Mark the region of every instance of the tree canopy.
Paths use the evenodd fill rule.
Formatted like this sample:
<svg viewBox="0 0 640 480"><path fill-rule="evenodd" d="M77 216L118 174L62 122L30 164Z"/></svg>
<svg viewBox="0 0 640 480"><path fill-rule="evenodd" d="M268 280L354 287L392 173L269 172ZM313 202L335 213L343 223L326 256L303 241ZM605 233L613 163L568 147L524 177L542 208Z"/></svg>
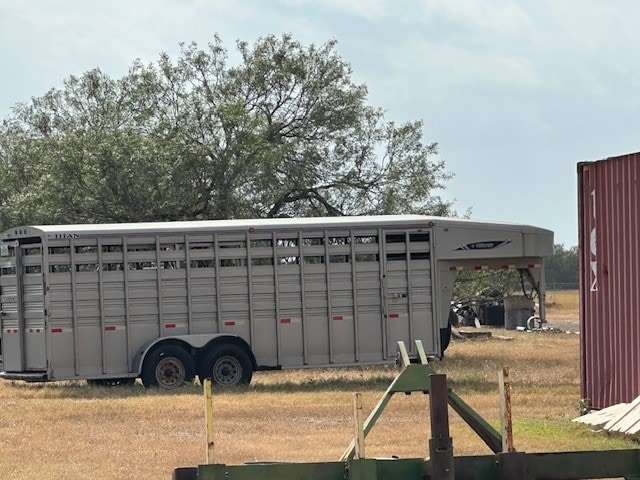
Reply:
<svg viewBox="0 0 640 480"><path fill-rule="evenodd" d="M547 258L545 262L545 278L547 285L551 285L555 288L568 289L574 289L578 288L579 278L579 270L578 247L574 246L566 249L563 244L554 244L554 255Z"/></svg>
<svg viewBox="0 0 640 480"><path fill-rule="evenodd" d="M125 76L115 80L98 69L65 79L62 87L16 107L0 126L0 226L4 228L21 224L118 222L257 217L419 213L439 215L451 214L451 205L436 194L451 176L437 157L436 143L423 143L423 123L418 120L399 124L386 120L383 110L367 104L367 88L352 81L350 66L336 52L336 42L305 46L286 35L261 38L254 44L236 42L238 61L233 65L218 36L203 50L195 44L184 44L176 61L164 54L153 64L134 62Z"/></svg>

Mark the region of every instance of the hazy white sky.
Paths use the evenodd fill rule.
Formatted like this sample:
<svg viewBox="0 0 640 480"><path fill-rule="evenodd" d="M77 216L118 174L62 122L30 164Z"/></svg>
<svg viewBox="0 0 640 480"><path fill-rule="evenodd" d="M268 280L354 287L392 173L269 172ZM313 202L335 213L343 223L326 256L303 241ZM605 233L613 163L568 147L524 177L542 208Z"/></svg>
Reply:
<svg viewBox="0 0 640 480"><path fill-rule="evenodd" d="M454 0L112 0L108 2L85 0L0 0L0 118L9 114L12 106L60 86L64 78L96 67L115 78L124 74L135 59L152 62L163 52L177 57L180 42L196 42L204 48L216 32L231 52L237 39L252 42L263 35L289 33L300 42L320 44L336 38L338 52L352 65L354 80L369 86L369 103L386 110L388 118L397 121L424 119L424 142L439 142L440 157L455 176L443 193L461 214L472 207L472 218L526 223L555 230L557 244L577 245L576 163L640 150L640 50L637 38L640 2L628 1L566 0L562 1Z"/></svg>

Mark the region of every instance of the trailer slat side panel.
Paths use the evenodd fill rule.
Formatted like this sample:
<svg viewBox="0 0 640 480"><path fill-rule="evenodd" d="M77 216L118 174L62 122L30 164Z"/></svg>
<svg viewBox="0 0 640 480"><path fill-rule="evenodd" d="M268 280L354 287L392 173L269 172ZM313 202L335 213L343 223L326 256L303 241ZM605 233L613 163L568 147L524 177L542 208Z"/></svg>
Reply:
<svg viewBox="0 0 640 480"><path fill-rule="evenodd" d="M164 335L185 335L189 333L189 298L187 286L186 247L183 237L172 237L160 236L158 244L158 267L160 283L159 295L162 314Z"/></svg>
<svg viewBox="0 0 640 480"><path fill-rule="evenodd" d="M25 366L27 370L36 371L45 370L46 364L44 306L43 265L42 243L20 246L23 250L22 264L23 276L24 333L24 342Z"/></svg>
<svg viewBox="0 0 640 480"><path fill-rule="evenodd" d="M74 377L78 372L76 349L76 337L74 319L74 296L72 284L72 270L71 249L69 240L48 241L48 268L47 277L49 320L50 350L51 363L55 368L55 373L59 372L63 375Z"/></svg>
<svg viewBox="0 0 640 480"><path fill-rule="evenodd" d="M325 238L324 231L305 231L301 232L301 263L303 273L302 284L303 314L303 326L306 336L305 349L307 364L330 364L330 329L328 301L327 274L328 276L325 249Z"/></svg>
<svg viewBox="0 0 640 480"><path fill-rule="evenodd" d="M637 153L578 165L579 249L580 271L581 370L582 396L589 399L593 407L600 408L623 402L629 402L639 394L640 375L638 346L640 342L640 332L637 313L640 309L640 226L637 221L640 207L640 195L637 175L640 159Z"/></svg>
<svg viewBox="0 0 640 480"><path fill-rule="evenodd" d="M424 347L427 351L436 351L439 333L434 322L434 318L432 291L433 287L432 280L431 255L430 239L432 233L428 232L409 233L408 255L410 259L411 269L411 287L409 291L411 302L412 334L411 345L415 345L415 340L421 339Z"/></svg>
<svg viewBox="0 0 640 480"><path fill-rule="evenodd" d="M331 290L330 301L331 312L329 320L332 327L333 362L347 364L355 362L354 344L353 291L354 286L351 271L351 260L350 234L348 230L329 230L328 245L328 269L330 277Z"/></svg>
<svg viewBox="0 0 640 480"><path fill-rule="evenodd" d="M253 267L250 231L245 233L246 252L247 255L246 260L247 276L248 308L249 342L250 345L255 345L255 321L256 321L254 309L253 274L254 276Z"/></svg>
<svg viewBox="0 0 640 480"><path fill-rule="evenodd" d="M331 276L329 266L330 258L329 249L329 234L327 230L323 231L324 265L324 271L326 290L326 300L327 316L324 320L327 326L327 334L328 356L329 354L328 364L334 364L334 346L333 323L330 319L332 318L332 314L331 299L332 293Z"/></svg>
<svg viewBox="0 0 640 480"><path fill-rule="evenodd" d="M280 319L282 314L280 308L280 297L278 285L279 285L279 269L277 268L278 262L278 257L276 248L277 240L277 234L274 230L272 233L272 242L271 246L273 254L273 272L274 292L274 296L276 315L274 320L276 325L275 329L276 337L276 358L277 362L276 365L282 365L282 336Z"/></svg>
<svg viewBox="0 0 640 480"><path fill-rule="evenodd" d="M104 294L103 269L101 268L102 264L102 238L98 237L97 239L96 254L96 270L97 282L95 285L98 297L97 304L99 315L100 343L102 356L101 360L102 374L107 373L111 370L108 365L109 360L108 356L111 354L110 345L107 345L107 338L105 330Z"/></svg>
<svg viewBox="0 0 640 480"><path fill-rule="evenodd" d="M250 234L247 238L247 246L249 254L247 265L249 272L249 293L252 323L251 328L252 341L254 346L254 353L262 365L271 366L278 365L278 348L276 338L277 327L276 320L276 309L274 257L275 253L272 236L262 232Z"/></svg>
<svg viewBox="0 0 640 480"><path fill-rule="evenodd" d="M296 237L298 262L300 270L300 288L299 292L300 298L301 325L302 349L302 365L309 365L309 351L308 322L306 310L305 283L305 266L303 248L303 235L302 231L298 231Z"/></svg>
<svg viewBox="0 0 640 480"><path fill-rule="evenodd" d="M185 275L186 295L188 331L189 335L194 333L193 321L192 296L191 271L190 243L189 235L184 235L184 244L185 266L184 264L185 271Z"/></svg>
<svg viewBox="0 0 640 480"><path fill-rule="evenodd" d="M100 251L101 261L99 268L101 272L104 315L104 326L103 330L106 341L106 357L105 374L120 375L125 372L130 372L132 355L129 335L128 312L128 299L126 293L125 266L123 242L121 237L112 237L103 239Z"/></svg>
<svg viewBox="0 0 640 480"><path fill-rule="evenodd" d="M354 361L359 362L361 357L360 354L360 334L358 326L358 298L360 294L358 288L356 272L356 257L355 252L356 238L353 230L351 230L349 239L350 243L350 252L349 254L351 270L352 300L352 307L351 316L353 320L352 326L353 330L354 343L352 346L354 353Z"/></svg>
<svg viewBox="0 0 640 480"><path fill-rule="evenodd" d="M413 326L415 318L413 310L413 303L414 298L413 293L413 283L412 262L410 251L410 236L409 232L405 232L405 254L407 270L407 290L406 294L407 302L407 319L408 329L407 338L405 341L405 345L409 345L410 352L415 353L414 342L414 330ZM426 344L430 343L427 338Z"/></svg>
<svg viewBox="0 0 640 480"><path fill-rule="evenodd" d="M357 304L355 312L357 325L359 362L380 362L384 360L384 338L382 326L381 277L381 267L379 251L379 242L378 231L358 231L354 237L353 250L354 264L353 262L355 288L357 292Z"/></svg>
<svg viewBox="0 0 640 480"><path fill-rule="evenodd" d="M20 305L18 287L18 273L17 242L12 242L2 246L7 251L3 252L2 263L0 271L0 284L2 304L2 323L3 349L2 353L3 367L7 370L22 368L18 359L20 346L19 339L16 337L19 326Z"/></svg>
<svg viewBox="0 0 640 480"><path fill-rule="evenodd" d="M131 302L130 297L128 259L127 236L118 237L118 241L121 245L122 255L122 272L123 286L124 290L123 295L125 314L124 318L126 339L127 363L127 372L132 372L133 368L133 359L136 352L135 347L132 342L131 329Z"/></svg>
<svg viewBox="0 0 640 480"><path fill-rule="evenodd" d="M409 301L408 297L409 281L408 272L409 268L407 256L407 246L405 232L399 232L395 230L385 230L383 233L384 237L386 276L386 311L388 330L387 344L388 348L387 356L391 358L397 354L397 342L402 341L409 346L410 334Z"/></svg>
<svg viewBox="0 0 640 480"><path fill-rule="evenodd" d="M279 308L279 322L281 338L281 366L304 365L302 318L300 251L298 244L298 233L285 231L277 233L275 246L276 256L276 269L278 273L278 281L277 285Z"/></svg>
<svg viewBox="0 0 640 480"><path fill-rule="evenodd" d="M197 334L204 333L217 332L217 315L218 310L217 293L217 273L213 235L197 235L191 234L189 238L189 291L191 304L192 326L192 333Z"/></svg>
<svg viewBox="0 0 640 480"><path fill-rule="evenodd" d="M220 308L219 323L220 333L240 336L250 343L250 303L249 303L247 242L245 234L234 233L218 235L217 242L218 250L219 286Z"/></svg>

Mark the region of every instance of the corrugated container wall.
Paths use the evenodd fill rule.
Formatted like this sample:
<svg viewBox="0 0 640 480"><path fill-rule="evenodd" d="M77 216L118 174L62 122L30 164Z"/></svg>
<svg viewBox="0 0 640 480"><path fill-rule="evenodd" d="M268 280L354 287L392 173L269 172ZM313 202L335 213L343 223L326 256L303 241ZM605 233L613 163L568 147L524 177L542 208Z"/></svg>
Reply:
<svg viewBox="0 0 640 480"><path fill-rule="evenodd" d="M640 171L640 153L636 153L578 165L579 252L580 270L581 373L582 398L588 398L593 408L602 408L622 402L629 402L640 394L640 186L638 182Z"/></svg>

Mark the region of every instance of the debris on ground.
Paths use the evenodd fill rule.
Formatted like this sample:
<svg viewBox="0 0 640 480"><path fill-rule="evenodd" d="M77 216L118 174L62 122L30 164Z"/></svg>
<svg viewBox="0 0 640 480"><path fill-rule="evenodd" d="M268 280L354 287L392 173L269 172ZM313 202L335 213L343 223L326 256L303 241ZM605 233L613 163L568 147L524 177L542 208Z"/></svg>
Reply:
<svg viewBox="0 0 640 480"><path fill-rule="evenodd" d="M604 431L608 433L615 433L630 436L637 436L640 432L640 397L637 397L632 403L621 403L599 410L588 413L572 420L573 422L586 424L590 426L592 430L599 431Z"/></svg>
<svg viewBox="0 0 640 480"><path fill-rule="evenodd" d="M523 332L532 332L553 333L579 334L579 331L566 330L566 329L554 327L544 326L542 327L531 328L525 327L517 327L516 330Z"/></svg>
<svg viewBox="0 0 640 480"><path fill-rule="evenodd" d="M462 339L469 339L488 338L492 338L492 332L488 330L480 329L475 329L471 328L463 329L452 327L452 335L457 338Z"/></svg>
<svg viewBox="0 0 640 480"><path fill-rule="evenodd" d="M513 337L511 337L500 335L496 335L491 331L486 329L478 328L480 329L470 328L458 328L452 327L452 335L454 338L466 340L481 339L486 339L509 340L513 340Z"/></svg>

